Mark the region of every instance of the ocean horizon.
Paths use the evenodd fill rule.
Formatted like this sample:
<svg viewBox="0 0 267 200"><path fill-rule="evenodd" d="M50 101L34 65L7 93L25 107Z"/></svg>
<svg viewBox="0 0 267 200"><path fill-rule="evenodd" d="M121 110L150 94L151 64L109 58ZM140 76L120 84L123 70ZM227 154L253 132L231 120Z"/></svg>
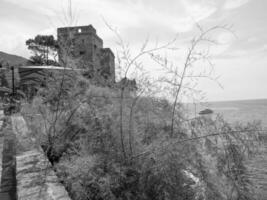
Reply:
<svg viewBox="0 0 267 200"><path fill-rule="evenodd" d="M262 127L267 128L267 99L252 99L248 100L240 100L222 101L218 101L202 102L194 104L193 103L185 104L185 108L188 114L188 117L191 117L198 116L200 111L207 109L211 109L213 111L213 115L222 115L227 122L232 123L246 123L256 121L260 121L262 125Z"/></svg>

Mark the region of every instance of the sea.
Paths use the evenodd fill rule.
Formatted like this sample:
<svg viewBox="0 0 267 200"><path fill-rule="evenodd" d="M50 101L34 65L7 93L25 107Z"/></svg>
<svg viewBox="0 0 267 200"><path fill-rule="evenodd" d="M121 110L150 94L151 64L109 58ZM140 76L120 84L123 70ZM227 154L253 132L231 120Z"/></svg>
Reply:
<svg viewBox="0 0 267 200"><path fill-rule="evenodd" d="M211 102L192 104L187 104L187 110L190 117L198 116L199 112L206 109L210 109L213 111L213 115L222 115L225 120L233 124L238 122L239 123L244 123L244 124L255 121L261 121L262 129L267 130L267 103L267 99L257 99L255 100L247 100L229 101ZM262 149L260 153L251 158L247 160L247 167L249 172L249 176L252 184L252 186L255 191L255 195L256 200L267 200L267 144L265 144ZM267 136L267 131L265 133Z"/></svg>
<svg viewBox="0 0 267 200"><path fill-rule="evenodd" d="M245 123L255 121L261 121L263 127L267 129L267 99L258 99L256 100L250 100L228 101L209 102L193 104L188 104L188 109L190 117L191 116L197 116L200 111L205 109L209 109L213 110L215 115L219 114L223 115L224 119L232 123L239 122Z"/></svg>

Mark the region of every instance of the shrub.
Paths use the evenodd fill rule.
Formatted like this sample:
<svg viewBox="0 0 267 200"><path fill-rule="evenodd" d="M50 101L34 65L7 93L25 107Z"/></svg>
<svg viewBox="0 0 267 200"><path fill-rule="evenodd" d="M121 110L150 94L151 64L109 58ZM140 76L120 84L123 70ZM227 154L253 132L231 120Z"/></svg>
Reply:
<svg viewBox="0 0 267 200"><path fill-rule="evenodd" d="M157 99L141 97L135 106L134 113L131 119L130 111L134 97L129 96L121 103L119 96L119 92L115 89L93 86L78 76L78 81L69 81L68 87L64 87L62 94L58 91L61 87L57 83L52 87L41 91L31 104L24 104L23 113L28 113L40 116L27 119L34 131L39 134L40 142L49 158L54 165L58 175L70 193L73 199L94 199L98 200L107 199L151 200L198 199L216 199L220 200L235 199L252 199L253 195L245 163L246 157L256 153L259 138L257 131L260 125L256 123L231 125L219 117L213 120L202 117L187 121L184 120L182 111L176 111L174 136L170 137L171 107L167 101ZM120 106L123 106L122 123L124 138L120 137ZM121 144L122 138L125 146L126 160L124 157ZM129 133L132 128L132 138ZM129 123L134 124L130 129Z"/></svg>

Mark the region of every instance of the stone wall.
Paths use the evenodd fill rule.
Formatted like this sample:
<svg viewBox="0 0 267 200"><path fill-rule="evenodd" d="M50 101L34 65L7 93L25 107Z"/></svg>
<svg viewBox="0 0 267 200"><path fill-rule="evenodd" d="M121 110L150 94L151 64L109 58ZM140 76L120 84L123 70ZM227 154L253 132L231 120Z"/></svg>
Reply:
<svg viewBox="0 0 267 200"><path fill-rule="evenodd" d="M10 126L6 126L6 124L4 124L5 126L2 130L3 134L2 153L1 159L2 165L1 167L2 171L1 176L0 197L1 200L16 200L16 170L15 153L16 149L15 142L15 136Z"/></svg>
<svg viewBox="0 0 267 200"><path fill-rule="evenodd" d="M114 60L115 58L113 52L108 48L103 48L103 42L101 38L97 34L95 28L91 25L87 26L82 26L68 27L58 28L57 32L59 48L58 53L59 57L59 61L61 65L67 65L70 63L78 68L82 69L87 70L87 77L93 79L100 79L100 77L109 84L115 83L115 64Z"/></svg>
<svg viewBox="0 0 267 200"><path fill-rule="evenodd" d="M2 168L2 172L0 198L2 200L49 200L71 200L63 185L59 181L50 163L46 157L43 151L31 135L26 123L23 117L19 115L11 116L11 123L3 130L6 134L4 136L4 142L1 143L1 134L0 137L0 154L3 161ZM4 149L1 152L1 146Z"/></svg>

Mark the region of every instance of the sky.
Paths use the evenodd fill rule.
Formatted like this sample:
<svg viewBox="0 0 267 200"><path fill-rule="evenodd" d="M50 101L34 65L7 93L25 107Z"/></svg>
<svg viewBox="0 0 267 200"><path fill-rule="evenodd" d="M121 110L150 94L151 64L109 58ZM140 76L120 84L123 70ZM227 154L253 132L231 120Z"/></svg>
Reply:
<svg viewBox="0 0 267 200"><path fill-rule="evenodd" d="M66 19L69 5L67 0L0 0L0 51L27 57L31 56L25 45L26 40L38 34L56 34L56 28L68 25L87 25L91 24L96 28L98 35L104 40L104 46L109 47L115 52L116 50L115 35L109 30L104 21L117 28L123 39L131 44L133 49L137 49L148 38L152 41L158 41L163 43L170 40L177 35L178 49L187 50L191 38L197 34L196 23L200 24L203 28L219 25L227 25L232 32L226 31L217 32L212 36L221 44L211 48L215 74L220 76L219 81L223 88L209 80L201 80L198 87L205 92L206 101L217 101L267 98L267 23L267 0L261 0L72 0L72 10L73 20ZM177 60L183 63L182 53L177 53Z"/></svg>

